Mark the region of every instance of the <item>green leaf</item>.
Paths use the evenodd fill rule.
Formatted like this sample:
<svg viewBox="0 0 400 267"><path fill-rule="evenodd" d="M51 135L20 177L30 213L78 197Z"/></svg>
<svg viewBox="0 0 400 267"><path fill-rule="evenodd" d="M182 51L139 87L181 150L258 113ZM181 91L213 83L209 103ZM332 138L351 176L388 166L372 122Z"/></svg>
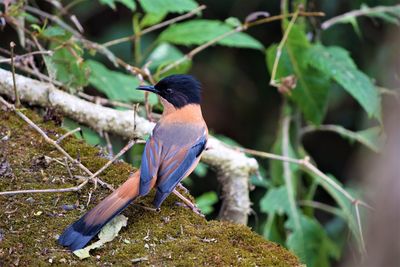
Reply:
<svg viewBox="0 0 400 267"><path fill-rule="evenodd" d="M288 195L287 191L286 186L279 186L281 187L272 188L268 191L266 195L260 200L260 210L263 212L271 215L275 213L281 215L286 214L290 214L290 204L288 199Z"/></svg>
<svg viewBox="0 0 400 267"><path fill-rule="evenodd" d="M340 255L340 251L336 244L332 241L326 233L321 225L313 218L301 215L300 218L302 233L295 230L290 234L287 240L287 244L288 248L295 252L308 267L330 267L330 258L336 258ZM287 228L295 229L292 221L287 222ZM306 242L302 242L301 234L306 237Z"/></svg>
<svg viewBox="0 0 400 267"><path fill-rule="evenodd" d="M196 204L203 214L207 215L213 212L214 210L213 205L217 203L218 201L218 197L216 193L217 192L211 191L209 192L203 193L202 195L196 198Z"/></svg>
<svg viewBox="0 0 400 267"><path fill-rule="evenodd" d="M327 76L317 70L310 68L307 64L307 52L310 46L310 44L303 32L295 24L290 33L286 45L282 51L275 79L284 78L293 74L297 79L297 84L288 97L295 102L305 116L305 118L315 124L320 124L324 117L328 98L329 80ZM277 45L272 45L267 50L267 58L266 59L270 73L271 73L277 52Z"/></svg>
<svg viewBox="0 0 400 267"><path fill-rule="evenodd" d="M142 20L141 19L140 25L142 28L148 26L150 26L156 24L160 22L166 17L167 13L147 13Z"/></svg>
<svg viewBox="0 0 400 267"><path fill-rule="evenodd" d="M181 13L185 12L190 11L196 8L198 5L195 1L191 0L139 0L139 2L142 7L146 13L158 14L177 13Z"/></svg>
<svg viewBox="0 0 400 267"><path fill-rule="evenodd" d="M107 68L102 64L96 61L88 60L87 64L91 71L89 79L89 83L101 92L105 94L109 99L114 100L125 102L144 102L145 97L143 92L135 89L139 84L138 80L135 76L129 75L114 71L112 71ZM155 105L158 101L157 96L153 94L149 94L149 104Z"/></svg>
<svg viewBox="0 0 400 267"><path fill-rule="evenodd" d="M180 45L200 45L212 40L232 30L234 28L228 24L219 21L211 20L193 20L172 25L162 32L158 40L160 42L167 42ZM251 36L241 32L237 32L217 42L217 44L232 47L256 49L263 49L263 45Z"/></svg>
<svg viewBox="0 0 400 267"><path fill-rule="evenodd" d="M179 49L174 46L167 43L162 43L157 46L149 56L146 61L151 62L150 66L150 70L157 73L156 69L157 70L183 57L184 55ZM163 76L174 74L182 74L186 73L190 70L191 66L191 61L185 61L176 68L164 74Z"/></svg>
<svg viewBox="0 0 400 267"><path fill-rule="evenodd" d="M310 127L311 130L326 131L330 131L335 132L352 142L358 142L364 145L370 149L376 152L380 152L380 147L382 143L381 128L379 127L374 127L367 129L361 131L355 132L348 130L341 126L337 125L320 125L322 126Z"/></svg>
<svg viewBox="0 0 400 267"><path fill-rule="evenodd" d="M41 31L41 35L51 38L52 37L62 37L63 40L67 40L73 35L60 27L54 26L50 26Z"/></svg>
<svg viewBox="0 0 400 267"><path fill-rule="evenodd" d="M207 175L208 169L208 165L205 164L201 162L199 162L194 171L194 175L195 174L200 177L205 177Z"/></svg>
<svg viewBox="0 0 400 267"><path fill-rule="evenodd" d="M314 45L308 52L308 63L338 83L349 93L353 96L363 108L369 116L381 120L381 112L380 95L368 76L359 71L347 51L339 47L325 47L321 45Z"/></svg>
<svg viewBox="0 0 400 267"><path fill-rule="evenodd" d="M124 5L128 8L133 11L136 9L136 5L134 0L99 0L101 4L107 5L111 8L115 10L116 8L116 2L118 2Z"/></svg>
<svg viewBox="0 0 400 267"><path fill-rule="evenodd" d="M67 86L73 88L79 88L87 85L87 78L89 74L89 70L85 62L80 58L82 60L77 60L76 56L81 56L82 54L80 50L76 50L73 48L69 49L74 50L74 54L70 53L72 52L66 48L62 48L55 51L52 56L44 56L46 64L49 68L50 76L55 78ZM54 48L55 44L51 44L51 49Z"/></svg>
<svg viewBox="0 0 400 267"><path fill-rule="evenodd" d="M234 17L230 17L226 19L225 18L225 23L233 27L237 27L243 24L241 22L238 18Z"/></svg>

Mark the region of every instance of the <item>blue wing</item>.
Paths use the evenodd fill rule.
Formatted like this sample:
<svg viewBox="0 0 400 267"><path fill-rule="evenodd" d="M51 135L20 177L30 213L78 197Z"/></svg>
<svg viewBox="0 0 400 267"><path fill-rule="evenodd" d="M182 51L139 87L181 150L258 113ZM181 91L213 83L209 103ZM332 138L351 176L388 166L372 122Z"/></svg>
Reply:
<svg viewBox="0 0 400 267"><path fill-rule="evenodd" d="M144 151L142 155L141 168L140 178L139 195L146 195L150 190L155 182L160 164L161 154L161 145L160 140L152 136L147 140Z"/></svg>
<svg viewBox="0 0 400 267"><path fill-rule="evenodd" d="M179 146L172 146L166 153L160 167L158 175L157 184L157 188L156 195L153 202L154 206L158 208L165 199L173 190L182 179L189 175L197 163L200 155L204 149L207 141L207 137L204 133L194 144L187 146L183 147Z"/></svg>

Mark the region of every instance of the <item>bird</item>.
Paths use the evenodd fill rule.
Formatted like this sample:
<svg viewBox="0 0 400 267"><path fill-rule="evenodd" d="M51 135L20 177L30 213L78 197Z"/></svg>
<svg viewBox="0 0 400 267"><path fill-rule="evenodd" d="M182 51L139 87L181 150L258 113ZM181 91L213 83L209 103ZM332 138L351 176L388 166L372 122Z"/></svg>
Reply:
<svg viewBox="0 0 400 267"><path fill-rule="evenodd" d="M160 119L155 126L151 135L146 142L139 170L129 177L126 182L84 215L77 221L67 227L58 239L59 244L68 248L72 251L83 248L100 231L102 227L123 211L128 205L138 197L147 195L153 187L156 191L153 204L158 210L162 203L181 181L191 173L197 165L206 146L208 138L208 129L202 115L201 106L201 83L191 75L175 74L164 78L154 85L143 85L135 88L157 94L163 107L163 112ZM182 196L185 203L191 202Z"/></svg>

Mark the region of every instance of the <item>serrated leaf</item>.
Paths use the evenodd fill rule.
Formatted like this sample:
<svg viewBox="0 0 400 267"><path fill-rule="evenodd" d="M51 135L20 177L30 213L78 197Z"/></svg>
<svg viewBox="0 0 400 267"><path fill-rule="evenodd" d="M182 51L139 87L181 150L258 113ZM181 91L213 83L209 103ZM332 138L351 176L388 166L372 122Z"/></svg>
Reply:
<svg viewBox="0 0 400 267"><path fill-rule="evenodd" d="M219 21L211 20L193 20L173 25L172 25L162 32L158 40L160 42L167 42L182 45L201 45L233 29L230 25ZM217 44L233 47L256 49L263 49L263 45L259 41L248 35L241 32L237 32L217 42Z"/></svg>
<svg viewBox="0 0 400 267"><path fill-rule="evenodd" d="M112 241L115 237L117 237L119 232L121 228L126 226L128 218L123 215L119 215L112 220L103 227L100 232L98 236L99 236L99 240L96 242L82 249L76 250L72 253L81 259L81 260L90 257L90 250L102 247L105 243Z"/></svg>
<svg viewBox="0 0 400 267"><path fill-rule="evenodd" d="M118 2L124 5L128 8L133 11L136 9L136 5L134 0L99 0L101 4L107 5L111 8L115 10L116 8L116 2Z"/></svg>
<svg viewBox="0 0 400 267"><path fill-rule="evenodd" d="M309 267L330 267L330 258L336 258L340 251L336 244L332 241L326 233L321 225L314 218L310 218L304 215L301 215L300 218L302 233L295 230L290 234L287 240L287 244L288 248L295 252L300 258ZM306 242L302 242L300 234L304 235L306 238ZM288 228L295 229L293 224L288 223L287 226Z"/></svg>
<svg viewBox="0 0 400 267"><path fill-rule="evenodd" d="M346 50L339 47L325 47L321 45L314 45L308 52L308 62L309 64L334 80L344 88L360 104L370 117L373 117L381 121L381 112L380 95L368 76L358 70L356 66Z"/></svg>
<svg viewBox="0 0 400 267"><path fill-rule="evenodd" d="M217 192L211 191L209 192L203 193L203 194L196 198L196 203L197 207L201 210L203 214L207 215L213 212L214 210L213 205L217 203L218 201L218 197L216 193Z"/></svg>
<svg viewBox="0 0 400 267"><path fill-rule="evenodd" d="M282 186L278 187L269 189L265 196L260 200L260 210L263 212L271 215L275 213L281 215L286 214L290 214L290 204L288 199L288 195L287 191L286 186Z"/></svg>
<svg viewBox="0 0 400 267"><path fill-rule="evenodd" d="M114 71L112 71L107 68L102 64L96 61L92 60L88 60L87 64L90 69L89 83L101 92L105 94L109 99L114 100L125 102L144 102L145 97L143 92L135 89L139 84L139 80L135 76L129 75ZM153 94L149 94L149 103L153 105L158 102L157 96Z"/></svg>
<svg viewBox="0 0 400 267"><path fill-rule="evenodd" d="M305 116L305 118L315 124L320 124L324 117L328 98L328 90L330 85L329 80L323 73L311 68L307 64L307 52L310 46L310 44L305 35L300 28L294 25L290 33L286 45L282 51L275 79L277 80L294 74L297 79L297 84L288 97L295 102ZM271 73L277 52L277 45L272 45L267 50L266 59L270 73Z"/></svg>
<svg viewBox="0 0 400 267"><path fill-rule="evenodd" d="M139 0L139 2L142 7L145 11L147 13L160 14L166 14L172 12L181 13L185 12L190 11L196 8L198 5L195 1L191 0Z"/></svg>

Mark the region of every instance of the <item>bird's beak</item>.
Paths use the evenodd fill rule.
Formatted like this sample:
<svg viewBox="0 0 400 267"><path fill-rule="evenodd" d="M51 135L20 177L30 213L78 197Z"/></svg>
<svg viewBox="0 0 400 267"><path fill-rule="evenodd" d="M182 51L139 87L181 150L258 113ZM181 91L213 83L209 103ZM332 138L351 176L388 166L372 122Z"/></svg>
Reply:
<svg viewBox="0 0 400 267"><path fill-rule="evenodd" d="M138 90L142 90L152 92L157 94L160 92L152 85L143 85L136 88Z"/></svg>

